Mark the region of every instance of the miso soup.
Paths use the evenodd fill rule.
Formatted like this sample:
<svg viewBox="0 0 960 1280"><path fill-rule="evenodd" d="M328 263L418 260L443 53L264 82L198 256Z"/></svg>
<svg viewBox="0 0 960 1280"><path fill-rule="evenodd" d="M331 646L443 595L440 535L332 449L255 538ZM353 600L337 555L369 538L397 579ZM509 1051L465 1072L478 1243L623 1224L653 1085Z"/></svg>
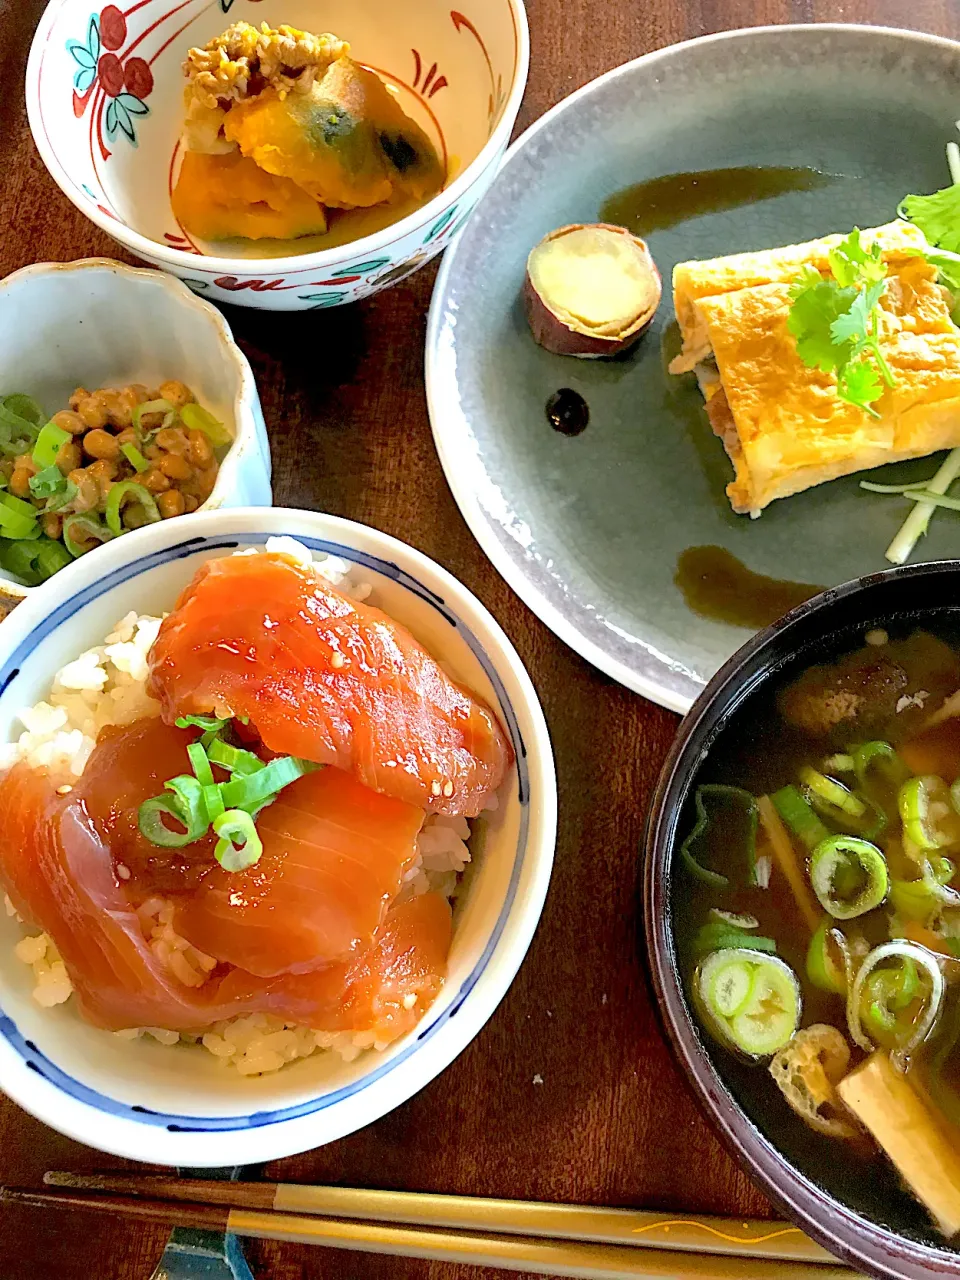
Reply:
<svg viewBox="0 0 960 1280"><path fill-rule="evenodd" d="M750 697L720 729L692 786L680 824L672 884L678 953L688 999L721 1073L759 1128L805 1172L853 1208L918 1238L953 1237L960 1229L960 624L945 611L936 623L832 636Z"/></svg>

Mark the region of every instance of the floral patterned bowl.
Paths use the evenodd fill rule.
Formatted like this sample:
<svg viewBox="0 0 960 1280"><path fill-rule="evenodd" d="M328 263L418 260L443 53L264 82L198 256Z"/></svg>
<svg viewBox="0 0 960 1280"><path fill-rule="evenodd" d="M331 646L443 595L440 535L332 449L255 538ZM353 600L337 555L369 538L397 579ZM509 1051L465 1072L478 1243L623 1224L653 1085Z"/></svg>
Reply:
<svg viewBox="0 0 960 1280"><path fill-rule="evenodd" d="M413 272L443 249L491 183L508 140L525 86L530 51L523 0L455 0L455 9L442 0L356 0L338 7L320 0L151 0L94 7L95 0L51 0L38 27L27 68L26 99L33 137L47 168L66 195L94 222L134 254L174 274L207 299L275 310L319 309L348 303L369 295ZM447 163L448 183L433 199L398 222L346 245L316 249L316 237L292 242L232 241L225 245L196 242L174 218L169 195L178 171L183 79L181 65L188 48L205 43L237 19L291 24L316 33L331 29L351 43L355 57L379 73L396 92L403 108L425 128Z"/></svg>

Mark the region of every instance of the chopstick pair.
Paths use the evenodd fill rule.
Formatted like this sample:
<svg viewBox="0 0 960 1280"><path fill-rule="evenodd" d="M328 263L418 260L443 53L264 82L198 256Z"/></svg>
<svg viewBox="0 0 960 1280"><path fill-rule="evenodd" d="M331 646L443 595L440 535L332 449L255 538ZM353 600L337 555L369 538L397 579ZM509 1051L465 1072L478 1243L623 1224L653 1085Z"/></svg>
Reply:
<svg viewBox="0 0 960 1280"><path fill-rule="evenodd" d="M424 1259L469 1263L514 1271L597 1280L662 1278L672 1280L850 1280L855 1275L791 1224L704 1217L678 1217L651 1212L399 1192L388 1192L280 1183L231 1183L146 1176L46 1174L46 1184L70 1191L48 1192L0 1188L0 1200L42 1207L90 1210L142 1220L233 1232L238 1235Z"/></svg>

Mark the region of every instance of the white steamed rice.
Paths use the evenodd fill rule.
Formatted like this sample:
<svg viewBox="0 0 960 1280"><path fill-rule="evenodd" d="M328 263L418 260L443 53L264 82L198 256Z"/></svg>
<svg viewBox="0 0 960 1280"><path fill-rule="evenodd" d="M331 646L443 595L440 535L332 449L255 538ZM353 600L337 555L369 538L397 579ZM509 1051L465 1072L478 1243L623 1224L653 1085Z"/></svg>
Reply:
<svg viewBox="0 0 960 1280"><path fill-rule="evenodd" d="M58 671L46 699L17 713L23 729L14 743L0 745L0 771L22 760L50 772L65 793L80 776L104 726L128 724L145 715L158 714L157 703L146 693L147 658L163 618L130 612L117 623L101 645L87 650ZM372 1033L326 1032L288 1023L268 1014L251 1014L219 1022L199 1037L159 1028L134 1028L114 1034L125 1039L149 1037L162 1044L199 1043L225 1065L245 1075L264 1074L319 1051L334 1051L349 1063L366 1050L386 1048ZM466 818L428 815L418 837L415 863L405 872L401 900L432 890L453 898L460 876L471 857L467 842L472 830ZM217 963L179 936L172 927L173 907L165 899L153 898L138 909L145 936L156 957L186 986L200 987ZM33 999L47 1009L69 1001L73 990L64 964L47 933L27 934L14 947L16 957L33 970ZM356 580L352 564L331 555L314 561L310 551L290 537L267 539L266 550L285 553L310 564L335 587L357 600L365 600L372 591L370 584ZM7 916L17 915L8 897L4 899ZM252 548L235 554L259 554Z"/></svg>

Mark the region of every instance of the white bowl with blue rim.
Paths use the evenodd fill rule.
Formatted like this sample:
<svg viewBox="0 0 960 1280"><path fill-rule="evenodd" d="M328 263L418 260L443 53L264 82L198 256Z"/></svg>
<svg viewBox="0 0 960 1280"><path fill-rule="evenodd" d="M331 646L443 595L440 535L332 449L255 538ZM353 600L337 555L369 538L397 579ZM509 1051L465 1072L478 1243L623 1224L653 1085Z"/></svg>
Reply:
<svg viewBox="0 0 960 1280"><path fill-rule="evenodd" d="M147 1038L124 1040L83 1023L70 1002L50 1010L32 1000L32 971L13 955L23 928L0 909L0 1089L36 1117L75 1140L123 1157L161 1164L194 1167L233 1166L281 1158L331 1141L367 1125L409 1098L452 1062L493 1014L523 960L541 912L551 871L556 829L556 782L548 732L534 688L509 640L479 601L447 572L413 548L370 528L327 515L296 510L251 508L199 513L136 531L77 561L34 591L0 628L0 742L17 736L16 712L45 696L55 672L84 649L100 642L115 622L130 610L155 613L172 608L179 592L206 559L247 547L261 547L270 536L291 535L319 554L337 555L357 566L375 590L371 600L407 626L453 675L488 699L498 711L516 753L516 765L498 794L499 807L474 824L474 861L457 897L447 982L415 1030L381 1053L367 1052L349 1064L333 1053L318 1053L257 1078L242 1077L196 1045L163 1046Z"/></svg>
<svg viewBox="0 0 960 1280"><path fill-rule="evenodd" d="M139 383L155 387L167 380L181 381L192 389L200 402L225 424L234 439L222 460L213 491L201 509L212 510L227 506L269 505L272 499L270 450L253 372L220 312L170 276L101 258L62 263L42 263L23 268L0 280L0 398L18 392L30 395L50 414L67 407L69 395L79 385L93 389ZM0 568L0 605L10 605L34 591ZM103 548L87 553L96 559Z"/></svg>
<svg viewBox="0 0 960 1280"><path fill-rule="evenodd" d="M415 271L444 248L492 182L508 142L524 91L529 63L529 40L523 0L459 0L453 9L445 0L356 0L343 6L324 0L184 0L143 0L125 10L84 0L51 0L38 26L27 68L26 99L31 131L45 165L66 196L93 222L139 257L181 277L206 297L263 309L308 310L340 305L368 296ZM436 196L394 224L342 246L319 248L317 237L291 241L198 242L175 218L169 197L179 171L184 57L191 47L204 44L238 19L337 34L351 43L351 55L380 74L405 110L426 130L447 168L447 182Z"/></svg>

